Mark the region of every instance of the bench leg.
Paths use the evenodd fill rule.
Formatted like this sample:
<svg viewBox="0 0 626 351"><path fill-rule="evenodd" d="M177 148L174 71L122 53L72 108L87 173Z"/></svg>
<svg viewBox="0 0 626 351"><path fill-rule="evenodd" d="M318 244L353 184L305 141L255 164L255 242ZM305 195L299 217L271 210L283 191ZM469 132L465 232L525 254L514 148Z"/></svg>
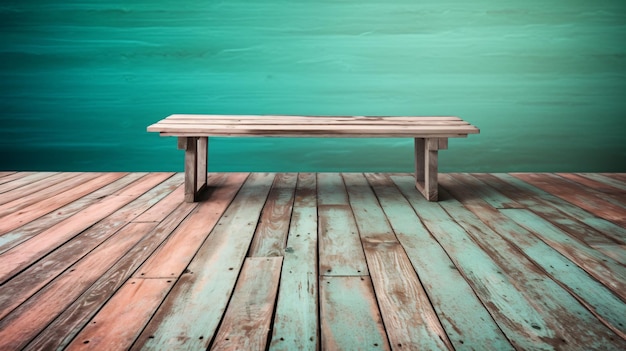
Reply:
<svg viewBox="0 0 626 351"><path fill-rule="evenodd" d="M185 202L195 202L199 200L199 196L207 185L208 137L179 137L178 142L178 149L185 149L185 193L184 198Z"/></svg>
<svg viewBox="0 0 626 351"><path fill-rule="evenodd" d="M424 196L429 201L438 201L438 152L440 141L438 138L415 138L415 169L416 187Z"/></svg>

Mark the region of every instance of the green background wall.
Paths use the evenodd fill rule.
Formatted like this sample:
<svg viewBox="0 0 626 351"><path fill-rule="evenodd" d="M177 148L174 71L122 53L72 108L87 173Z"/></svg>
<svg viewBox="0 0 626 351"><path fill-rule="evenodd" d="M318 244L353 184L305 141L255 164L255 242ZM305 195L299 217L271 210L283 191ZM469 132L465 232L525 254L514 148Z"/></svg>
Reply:
<svg viewBox="0 0 626 351"><path fill-rule="evenodd" d="M481 134L450 141L450 149L440 153L442 171L626 171L626 1L536 0L440 0L436 1L402 0L234 0L44 1L3 1L0 7L0 168L4 170L131 170L135 171L182 170L182 152L176 149L176 140L145 132L146 126L172 113L358 115L458 115L481 128ZM210 169L217 171L410 171L412 167L412 142L401 139L212 139L210 150Z"/></svg>

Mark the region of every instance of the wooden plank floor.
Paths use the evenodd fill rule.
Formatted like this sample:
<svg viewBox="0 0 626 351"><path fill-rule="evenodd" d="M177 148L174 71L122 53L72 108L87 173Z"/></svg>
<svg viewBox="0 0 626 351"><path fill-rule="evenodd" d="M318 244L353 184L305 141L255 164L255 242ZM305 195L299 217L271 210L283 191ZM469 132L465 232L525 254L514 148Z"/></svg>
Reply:
<svg viewBox="0 0 626 351"><path fill-rule="evenodd" d="M124 350L128 349L167 350L438 350L626 350L626 174L440 174L440 203L429 203L416 191L411 174L330 173L310 174L233 173L209 175L209 192L202 203L184 203L181 173L86 173L0 172L0 350Z"/></svg>

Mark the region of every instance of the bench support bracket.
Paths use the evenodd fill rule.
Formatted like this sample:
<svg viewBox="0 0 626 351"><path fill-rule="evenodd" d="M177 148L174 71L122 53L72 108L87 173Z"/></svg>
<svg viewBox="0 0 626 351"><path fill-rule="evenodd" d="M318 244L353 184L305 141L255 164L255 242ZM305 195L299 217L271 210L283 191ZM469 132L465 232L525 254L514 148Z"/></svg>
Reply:
<svg viewBox="0 0 626 351"><path fill-rule="evenodd" d="M185 194L184 196L185 202L195 202L199 200L200 194L204 191L207 186L208 158L208 137L178 137L178 148L185 150Z"/></svg>
<svg viewBox="0 0 626 351"><path fill-rule="evenodd" d="M415 169L416 187L428 201L438 201L438 149L447 149L447 138L415 138Z"/></svg>

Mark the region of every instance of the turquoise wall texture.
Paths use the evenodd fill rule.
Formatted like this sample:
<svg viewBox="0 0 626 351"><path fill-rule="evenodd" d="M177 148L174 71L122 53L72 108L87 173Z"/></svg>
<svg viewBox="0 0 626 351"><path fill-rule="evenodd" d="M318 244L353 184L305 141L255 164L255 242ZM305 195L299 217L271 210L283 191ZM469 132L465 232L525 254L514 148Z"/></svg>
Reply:
<svg viewBox="0 0 626 351"><path fill-rule="evenodd" d="M348 115L458 115L481 128L481 134L450 141L450 149L440 153L441 171L626 171L626 1L591 0L442 0L434 1L404 0L234 0L222 1L204 0L66 1L4 0L0 6L1 45L0 50L0 168L4 170L126 170L131 171L182 170L183 153L176 149L176 140L145 132L146 126L172 113ZM412 141L405 139L228 139L211 139L209 168L215 171L410 171L412 167Z"/></svg>

